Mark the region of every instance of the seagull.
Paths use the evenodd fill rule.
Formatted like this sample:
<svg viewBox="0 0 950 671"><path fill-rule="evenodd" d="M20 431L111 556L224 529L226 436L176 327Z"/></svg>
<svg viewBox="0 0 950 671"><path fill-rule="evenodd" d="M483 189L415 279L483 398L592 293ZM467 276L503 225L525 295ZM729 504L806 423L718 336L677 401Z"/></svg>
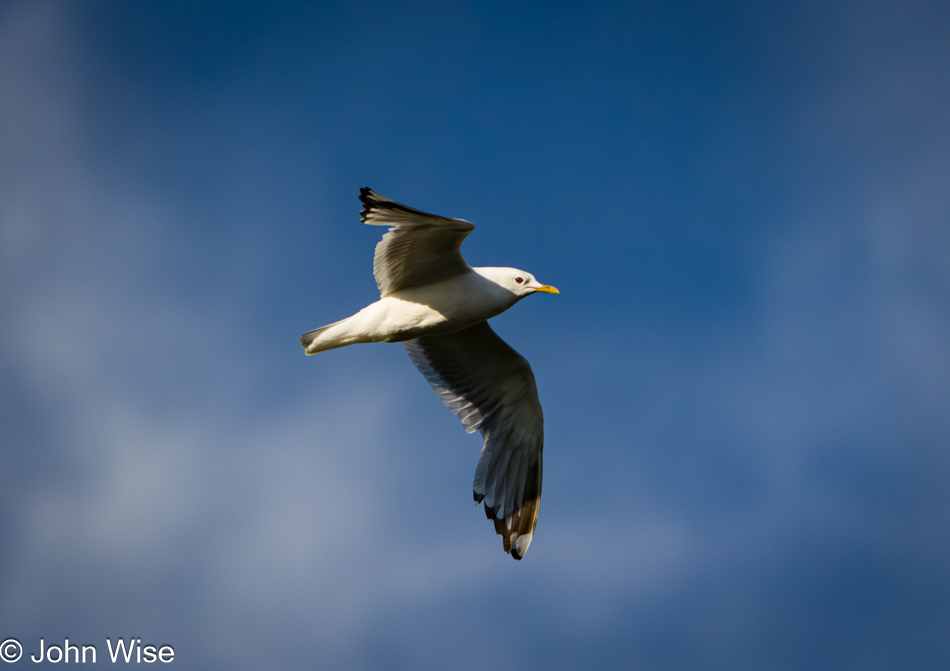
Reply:
<svg viewBox="0 0 950 671"><path fill-rule="evenodd" d="M475 226L467 220L437 216L402 205L365 187L361 189L362 223L390 227L375 248L373 271L381 298L352 316L303 334L300 340L308 355L358 343L381 342L402 342L410 358L445 405L457 415L467 433L479 431L484 440L472 485L475 503L484 503L485 512L503 539L504 551L520 561L531 543L538 518L542 479L543 417L533 373L529 363L495 333L486 321L508 309L526 296L536 293L559 294L555 287L539 283L531 273L508 267L470 267L463 258L459 247Z"/></svg>

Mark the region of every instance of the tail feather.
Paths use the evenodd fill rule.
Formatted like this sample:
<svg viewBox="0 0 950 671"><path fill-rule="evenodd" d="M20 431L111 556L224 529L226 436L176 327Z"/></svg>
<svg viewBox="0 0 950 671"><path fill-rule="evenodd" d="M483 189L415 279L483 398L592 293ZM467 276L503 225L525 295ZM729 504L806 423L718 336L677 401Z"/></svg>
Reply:
<svg viewBox="0 0 950 671"><path fill-rule="evenodd" d="M341 323L342 322L338 321L310 331L305 333L300 336L300 343L306 350L306 355L311 355L323 351L337 347L342 346L343 343L337 344L327 343L322 346L315 346L315 341L317 341L320 335L329 329Z"/></svg>

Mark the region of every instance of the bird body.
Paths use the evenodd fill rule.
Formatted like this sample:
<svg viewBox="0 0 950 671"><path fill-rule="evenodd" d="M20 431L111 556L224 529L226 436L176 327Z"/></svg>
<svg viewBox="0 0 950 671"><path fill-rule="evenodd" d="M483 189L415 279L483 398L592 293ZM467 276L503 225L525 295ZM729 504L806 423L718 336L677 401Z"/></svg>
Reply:
<svg viewBox="0 0 950 671"><path fill-rule="evenodd" d="M527 294L520 295L503 285L504 277L529 275L512 268L472 268L462 274L440 282L398 290L369 305L350 317L305 334L301 340L308 355L352 344L375 342L400 342L428 335L438 335L458 331L498 315L512 306ZM459 301L458 296L465 296L465 301Z"/></svg>
<svg viewBox="0 0 950 671"><path fill-rule="evenodd" d="M527 361L493 332L487 321L532 293L560 293L554 287L539 283L530 273L509 267L471 267L461 258L460 245L475 226L464 220L436 216L396 203L364 187L360 197L366 209L360 212L364 223L391 227L377 246L374 258L374 271L381 298L348 318L302 334L300 340L308 355L354 344L374 342L402 342L410 358L442 400L459 418L467 432L480 431L484 441L473 484L474 501L483 503L488 517L494 521L496 532L503 537L504 550L521 560L532 539L540 505L543 440L543 419L534 376Z"/></svg>

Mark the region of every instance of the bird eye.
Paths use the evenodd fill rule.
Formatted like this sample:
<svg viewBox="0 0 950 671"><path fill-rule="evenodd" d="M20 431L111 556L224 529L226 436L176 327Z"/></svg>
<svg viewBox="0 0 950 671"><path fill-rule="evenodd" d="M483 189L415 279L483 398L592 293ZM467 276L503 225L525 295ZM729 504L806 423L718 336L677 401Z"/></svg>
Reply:
<svg viewBox="0 0 950 671"><path fill-rule="evenodd" d="M515 280L516 283L520 284L524 281L522 277L516 277Z"/></svg>

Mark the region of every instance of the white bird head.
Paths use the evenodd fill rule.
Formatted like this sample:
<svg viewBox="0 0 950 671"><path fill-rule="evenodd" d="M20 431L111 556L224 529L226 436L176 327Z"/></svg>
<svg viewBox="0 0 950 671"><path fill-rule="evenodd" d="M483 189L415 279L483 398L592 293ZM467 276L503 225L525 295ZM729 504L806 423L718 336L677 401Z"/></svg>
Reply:
<svg viewBox="0 0 950 671"><path fill-rule="evenodd" d="M559 294L559 290L553 286L541 284L531 273L514 268L500 267L474 269L480 274L506 289L520 298L535 293Z"/></svg>

